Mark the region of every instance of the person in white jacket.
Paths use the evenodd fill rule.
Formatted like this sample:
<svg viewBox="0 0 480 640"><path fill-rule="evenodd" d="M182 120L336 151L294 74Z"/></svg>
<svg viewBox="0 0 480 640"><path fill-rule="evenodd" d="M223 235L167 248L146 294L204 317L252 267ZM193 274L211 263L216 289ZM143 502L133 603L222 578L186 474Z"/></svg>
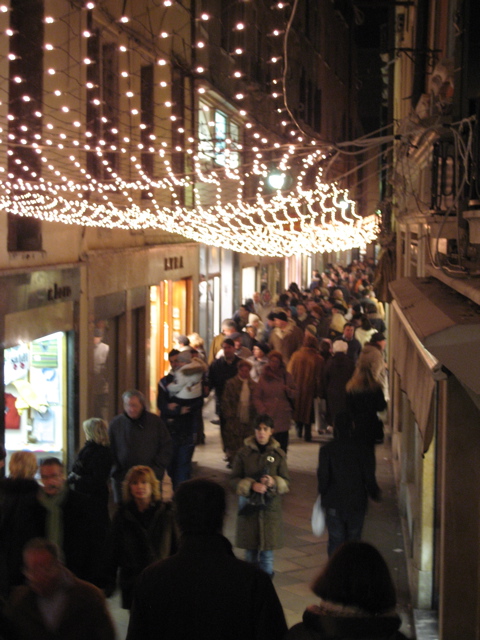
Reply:
<svg viewBox="0 0 480 640"><path fill-rule="evenodd" d="M168 470L174 489L182 482L190 478L191 474L191 461L195 445L196 436L203 405L203 381L204 375L208 369L206 362L199 357L193 356L191 350L186 350L179 353L177 357L179 367L174 373L174 380L166 386L169 397L169 405L171 420L167 423L173 442L173 454Z"/></svg>

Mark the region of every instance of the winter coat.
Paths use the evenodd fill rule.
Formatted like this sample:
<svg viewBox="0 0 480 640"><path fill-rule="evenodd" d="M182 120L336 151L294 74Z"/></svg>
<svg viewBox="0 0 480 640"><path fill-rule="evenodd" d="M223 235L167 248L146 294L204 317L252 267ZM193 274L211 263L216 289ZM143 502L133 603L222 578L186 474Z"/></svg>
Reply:
<svg viewBox="0 0 480 640"><path fill-rule="evenodd" d="M373 328L366 330L361 327L357 327L355 330L355 337L361 344L362 348L368 343L373 335L377 333L377 329Z"/></svg>
<svg viewBox="0 0 480 640"><path fill-rule="evenodd" d="M350 435L341 437L337 437L332 441L321 447L319 453L319 465L317 470L318 486L318 491L321 496L322 505L325 509L332 508L345 513L366 512L368 496L375 500L379 499L380 491L375 478L375 459L372 449L353 439Z"/></svg>
<svg viewBox="0 0 480 640"><path fill-rule="evenodd" d="M258 382L262 373L263 373L265 367L268 363L267 357L265 357L258 359L254 356L247 359L252 366L250 373L251 378L254 382Z"/></svg>
<svg viewBox="0 0 480 640"><path fill-rule="evenodd" d="M242 360L236 356L235 356L232 362L228 362L224 357L215 360L210 364L208 372L208 387L215 390L216 402L216 410L218 415L221 416L221 403L222 397L226 383L229 379L237 375L238 369L238 363Z"/></svg>
<svg viewBox="0 0 480 640"><path fill-rule="evenodd" d="M38 605L38 597L29 586L21 586L15 590L7 604L5 611L6 624L13 634L4 637L19 640L98 640L116 640L115 628L108 611L104 595L98 588L77 578L65 569L65 577L66 583L64 589L65 599L62 603L63 607L59 619L59 627L53 631L46 626Z"/></svg>
<svg viewBox="0 0 480 640"><path fill-rule="evenodd" d="M245 549L269 550L283 548L283 525L281 513L281 496L289 491L290 479L286 461L286 455L276 440L271 438L263 453L260 452L255 436L250 436L245 441L245 445L238 453L233 462L231 484L236 491L236 495L248 498L252 492L250 487L266 473L275 479L275 487L268 490L267 507L263 510L258 510L247 515L237 515L236 546Z"/></svg>
<svg viewBox="0 0 480 640"><path fill-rule="evenodd" d="M399 631L401 620L395 612L391 612L381 615L372 615L353 607L344 607L330 603L325 603L328 607L319 607L314 605L307 608L303 616L303 622L294 625L284 636L284 640L406 640L405 636Z"/></svg>
<svg viewBox="0 0 480 640"><path fill-rule="evenodd" d="M136 465L145 465L150 467L154 472L157 478L161 481L172 456L172 443L170 435L163 421L156 415L148 411L144 410L138 419L133 420L125 413L116 416L111 422L109 428L109 434L113 459L112 476L115 483L114 489L116 501L120 501L121 489L121 483L129 469Z"/></svg>
<svg viewBox="0 0 480 640"><path fill-rule="evenodd" d="M11 585L18 584L23 580L20 572L21 560L21 550L18 546L17 539L18 532L24 528L22 519L25 515L22 505L36 500L36 496L39 490L39 485L34 479L8 478L0 479L0 596L7 596Z"/></svg>
<svg viewBox="0 0 480 640"><path fill-rule="evenodd" d="M126 640L204 640L282 640L287 628L282 608L271 579L266 573L253 565L235 557L230 543L222 534L182 535L179 551L173 556L155 564L144 571L138 581Z"/></svg>
<svg viewBox="0 0 480 640"><path fill-rule="evenodd" d="M335 417L338 413L346 411L347 406L346 401L346 385L354 373L355 367L353 360L343 353L337 352L326 362L324 370L324 392L326 400L327 413L326 417L328 425L333 426Z"/></svg>
<svg viewBox="0 0 480 640"><path fill-rule="evenodd" d="M289 398L295 403L295 385L292 377L283 366L277 371L273 372L267 364L254 392L254 404L258 414L268 414L274 421L274 428L276 432L285 432L290 430L293 411ZM283 388L287 385L287 391Z"/></svg>
<svg viewBox="0 0 480 640"><path fill-rule="evenodd" d="M222 399L222 413L225 419L225 424L223 436L225 450L229 455L233 456L243 445L245 438L254 434L253 422L256 412L253 402L253 395L256 384L250 377L247 381L250 391L250 396L249 415L247 423L241 423L238 415L240 395L242 390L243 382L238 375L227 381Z"/></svg>
<svg viewBox="0 0 480 640"><path fill-rule="evenodd" d="M97 443L90 439L79 452L68 479L72 489L88 496L91 502L91 506L96 512L98 518L102 519L105 529L105 534L110 521L108 511L109 492L108 483L110 477L113 461L113 456L109 446L104 446Z"/></svg>
<svg viewBox="0 0 480 640"><path fill-rule="evenodd" d="M377 383L373 389L365 391L358 391L350 390L347 394L347 409L353 419L354 425L354 438L368 445L373 445L383 440L383 422L378 418L377 413L383 411L387 406L381 386Z"/></svg>
<svg viewBox="0 0 480 640"><path fill-rule="evenodd" d="M304 332L296 324L293 320L290 319L284 330L278 327L274 328L269 337L269 344L272 349L279 351L282 355L284 361L287 365L294 352L298 350L303 345Z"/></svg>
<svg viewBox="0 0 480 640"><path fill-rule="evenodd" d="M313 348L304 346L292 356L287 368L291 374L295 384L296 389L295 406L293 413L293 418L295 422L300 422L306 424L311 424L314 420L314 398L321 396L324 361L318 350Z"/></svg>
<svg viewBox="0 0 480 640"><path fill-rule="evenodd" d="M106 565L107 581L110 589L115 586L117 569L120 568L119 583L122 595L122 607L130 610L133 597L133 592L136 581L143 569L156 561L170 556L176 549L176 539L171 504L160 502L153 503L146 512L139 512L133 500L120 506L114 516L106 545Z"/></svg>
<svg viewBox="0 0 480 640"><path fill-rule="evenodd" d="M169 383L167 389L171 398L175 397L182 400L192 400L198 398L203 397L203 378L208 369L207 364L200 358L194 357L191 362L186 364L175 371L172 382Z"/></svg>

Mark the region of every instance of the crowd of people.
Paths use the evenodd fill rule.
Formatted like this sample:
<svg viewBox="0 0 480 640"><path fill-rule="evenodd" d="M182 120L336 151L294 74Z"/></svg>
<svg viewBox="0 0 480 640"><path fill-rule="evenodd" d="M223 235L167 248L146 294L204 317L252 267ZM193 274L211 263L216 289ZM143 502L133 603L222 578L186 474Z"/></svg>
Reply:
<svg viewBox="0 0 480 640"><path fill-rule="evenodd" d="M374 296L372 268L366 263L353 263L346 269L331 264L322 274L314 270L310 286L302 291L294 282L275 301L267 288L255 294L222 324L221 333L212 339L208 356L199 334L180 335L169 354L170 372L158 382L157 406L160 416L150 411L142 392L130 389L123 394L124 411L108 424L98 416L84 422L86 441L68 475L61 460L50 457L39 462L40 485L36 482L37 458L30 452L17 452L10 456L10 475L0 484L0 594L7 601L3 615L5 640L37 637L87 638L87 633L55 635L76 608L68 606L70 589L79 589L98 614L97 630L87 632L94 639L112 638L112 624L102 598L111 595L119 583L123 607L132 611L128 640L155 637L155 625L164 626L166 638L185 638L201 626L214 638L329 638L330 616L341 631L350 631L354 613L343 614L343 608L360 611L361 625L374 629L377 614L388 619L393 638L399 624L393 611L395 596L385 563L378 553L360 541L368 499L380 500L380 490L375 479L375 445L383 440L382 414L388 402L388 374L384 356L386 329L383 306ZM303 623L287 633L284 616L273 586L273 551L283 546L281 499L291 486L287 462L291 426L295 425L296 435L311 443L315 430L324 435L319 455L318 487L326 517L330 562L312 589L322 598L320 606L306 612ZM190 480L194 447L205 443L202 408L208 395L213 394L226 464L231 471L231 487L238 497L236 547L243 549L249 568L233 557L230 543L221 534L225 509L225 491L210 480ZM373 594L378 586L378 602L364 602L359 579L351 576L369 559L378 569L378 576L368 572ZM207 576L211 600L225 603L231 616L212 612L213 603L202 590ZM347 601L334 591L351 579ZM244 589L226 582L237 574L245 581ZM342 554L358 556L347 572ZM35 622L40 631L31 634Z"/></svg>

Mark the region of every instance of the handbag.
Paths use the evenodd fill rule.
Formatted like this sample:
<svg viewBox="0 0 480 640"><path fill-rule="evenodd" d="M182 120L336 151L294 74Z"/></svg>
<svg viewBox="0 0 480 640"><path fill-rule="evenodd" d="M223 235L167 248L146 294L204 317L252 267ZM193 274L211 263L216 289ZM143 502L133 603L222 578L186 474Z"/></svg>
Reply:
<svg viewBox="0 0 480 640"><path fill-rule="evenodd" d="M325 518L325 513L321 503L321 497L322 496L318 495L314 504L312 512L311 523L312 531L315 536L320 537L322 536L325 530L326 523Z"/></svg>

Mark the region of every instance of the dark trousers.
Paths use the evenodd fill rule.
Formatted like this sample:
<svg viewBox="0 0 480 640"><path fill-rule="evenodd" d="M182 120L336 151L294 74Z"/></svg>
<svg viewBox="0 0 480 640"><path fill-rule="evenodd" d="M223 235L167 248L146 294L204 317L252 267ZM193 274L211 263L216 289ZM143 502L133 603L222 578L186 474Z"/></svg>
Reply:
<svg viewBox="0 0 480 640"><path fill-rule="evenodd" d="M326 508L326 524L329 536L328 545L328 554L330 558L336 548L346 541L356 540L360 540L365 516L365 511L357 511L345 512L341 510L330 508Z"/></svg>
<svg viewBox="0 0 480 640"><path fill-rule="evenodd" d="M289 434L288 430L283 432L274 432L274 438L279 442L280 446L285 453L286 455L289 442Z"/></svg>
<svg viewBox="0 0 480 640"><path fill-rule="evenodd" d="M168 468L168 472L172 480L173 489L175 490L181 482L191 479L191 462L194 450L196 433L192 432L187 434L172 433L173 452L170 464Z"/></svg>

